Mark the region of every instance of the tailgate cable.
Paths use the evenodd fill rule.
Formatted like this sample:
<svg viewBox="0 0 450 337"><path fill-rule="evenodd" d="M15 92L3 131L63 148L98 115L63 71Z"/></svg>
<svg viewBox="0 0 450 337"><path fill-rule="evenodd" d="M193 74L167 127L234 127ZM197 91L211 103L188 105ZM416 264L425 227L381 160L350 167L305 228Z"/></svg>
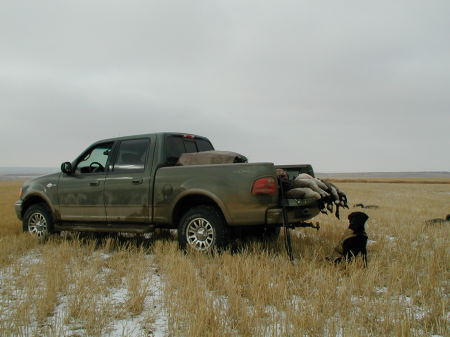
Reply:
<svg viewBox="0 0 450 337"><path fill-rule="evenodd" d="M290 227L288 223L288 216L286 207L285 202L285 197L283 183L280 178L278 178L278 182L280 187L281 196L281 200L283 220L284 233L285 241L285 247L290 261L293 263L294 261L291 238Z"/></svg>

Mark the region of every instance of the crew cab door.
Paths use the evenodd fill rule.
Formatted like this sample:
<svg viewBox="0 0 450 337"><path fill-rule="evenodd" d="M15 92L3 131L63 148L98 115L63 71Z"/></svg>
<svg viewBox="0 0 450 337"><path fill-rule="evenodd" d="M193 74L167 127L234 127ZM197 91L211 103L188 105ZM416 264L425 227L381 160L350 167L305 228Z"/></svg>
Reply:
<svg viewBox="0 0 450 337"><path fill-rule="evenodd" d="M60 216L62 221L95 222L101 222L106 221L106 215L104 197L104 191L105 177L113 144L111 141L107 143L98 144L90 148L81 155L76 161L72 175L62 174L59 187L58 194L60 205Z"/></svg>
<svg viewBox="0 0 450 337"><path fill-rule="evenodd" d="M135 139L123 140L118 143L114 152L114 158L106 176L105 185L105 201L107 220L110 223L143 223L149 221L149 203L150 205L149 197L152 178L149 172L152 158L150 154L150 138Z"/></svg>

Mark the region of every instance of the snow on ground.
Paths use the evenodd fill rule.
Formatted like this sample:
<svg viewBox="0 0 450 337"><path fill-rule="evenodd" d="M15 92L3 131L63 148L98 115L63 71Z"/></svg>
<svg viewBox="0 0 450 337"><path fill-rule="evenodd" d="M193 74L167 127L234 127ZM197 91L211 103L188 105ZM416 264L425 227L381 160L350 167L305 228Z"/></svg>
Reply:
<svg viewBox="0 0 450 337"><path fill-rule="evenodd" d="M13 324L16 311L25 309L19 305L27 300L29 294L26 293L23 288L17 285L18 278L27 275L33 266L42 262L41 252L37 249L32 249L25 255L17 259L16 262L0 269L0 328L11 326ZM37 322L32 321L26 326L21 327L20 331L25 335L34 335L38 328ZM39 292L40 290L39 285L36 285L34 292ZM28 314L33 314L32 308Z"/></svg>
<svg viewBox="0 0 450 337"><path fill-rule="evenodd" d="M102 333L103 337L138 337L142 336L149 337L163 337L168 335L168 317L163 298L163 283L154 263L152 255L147 255L150 269L147 277L141 283L148 288L148 293L144 301L144 310L138 315L125 314L123 319L114 320L108 324ZM42 263L40 249L33 249L26 255L18 259L12 264L0 270L0 329L8 331L6 327L17 322L17 312L29 296L17 280L19 275L25 276L30 272L33 266ZM20 335L29 336L88 336L82 322L67 322L68 312L69 294L64 293L59 295L52 315L49 316L45 322L38 323L36 319L35 305L30 306L28 316L30 322L22 322L25 326L16 326L14 331L20 331ZM102 298L102 306L116 308L125 303L128 298L128 291L125 278L118 287L111 289L107 295ZM97 252L101 258L106 259L113 254L102 252ZM100 270L98 277L105 277L109 270ZM40 291L38 286L32 290L36 294Z"/></svg>
<svg viewBox="0 0 450 337"><path fill-rule="evenodd" d="M385 237L388 241L393 242L394 242L398 239L394 236L392 235L385 235Z"/></svg>
<svg viewBox="0 0 450 337"><path fill-rule="evenodd" d="M104 336L115 337L137 336L160 337L168 336L168 316L163 301L163 286L160 275L157 272L157 268L153 266L152 274L143 280L143 283L149 287L149 295L146 297L143 311L140 315L116 321L110 326ZM124 287L114 289L111 295L114 301L121 302L125 302L127 298L127 289ZM152 325L147 323L150 314ZM153 264L153 257L149 255L148 257Z"/></svg>

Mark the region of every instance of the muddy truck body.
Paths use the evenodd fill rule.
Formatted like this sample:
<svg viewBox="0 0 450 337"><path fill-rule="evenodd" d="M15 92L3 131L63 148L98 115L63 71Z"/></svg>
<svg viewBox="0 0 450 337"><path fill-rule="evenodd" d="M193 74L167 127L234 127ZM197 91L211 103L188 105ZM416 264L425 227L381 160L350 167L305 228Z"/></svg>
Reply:
<svg viewBox="0 0 450 337"><path fill-rule="evenodd" d="M72 162L66 162L61 165L61 172L32 179L23 185L19 199L15 205L17 216L23 223L23 230L43 238L54 232L71 231L150 233L157 228L177 229L181 248L190 247L196 250L206 251L225 245L233 232L250 228L255 232L277 234L283 223L283 202L290 225L301 224L320 213L317 203L282 199L276 172L276 166L272 163L238 163L179 166L175 165L181 154L215 150L206 137L176 133L157 133L101 140L91 145ZM302 172L314 175L310 164L281 166L293 177Z"/></svg>

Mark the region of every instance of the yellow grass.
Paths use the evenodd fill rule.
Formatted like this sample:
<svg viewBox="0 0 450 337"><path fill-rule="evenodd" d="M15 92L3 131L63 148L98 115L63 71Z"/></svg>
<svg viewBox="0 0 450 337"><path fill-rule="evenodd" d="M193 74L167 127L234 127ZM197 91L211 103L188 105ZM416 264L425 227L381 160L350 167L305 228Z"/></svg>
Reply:
<svg viewBox="0 0 450 337"><path fill-rule="evenodd" d="M14 204L19 198L19 194L20 188L23 183L22 181L0 181L0 219L1 217L0 235L17 234L21 233L21 229L14 211Z"/></svg>
<svg viewBox="0 0 450 337"><path fill-rule="evenodd" d="M166 313L168 319L167 336L411 336L450 335L450 243L450 224L425 225L426 219L444 216L450 212L450 184L388 183L360 183L342 182L337 185L348 194L351 203L378 204L378 209L365 210L370 217L367 228L369 239L369 268L365 269L358 264L335 266L323 260L332 250L346 226L346 216L355 209L341 211L341 221L332 216L321 215L316 220L321 223L321 230L301 229L293 231L295 265L288 262L281 237L276 243L242 242L236 251L206 256L198 254L184 254L178 250L176 240L167 235L146 246L140 246L133 240L96 240L80 238L55 238L42 245L21 232L21 225L15 218L13 206L20 183L1 182L0 210L2 218L0 233L0 336L107 336L118 321L138 319L142 329L136 334L128 333L123 336L151 336L156 327L155 318L159 309ZM153 285L159 275L163 282L161 297L157 299ZM117 298L119 292L125 295Z"/></svg>

